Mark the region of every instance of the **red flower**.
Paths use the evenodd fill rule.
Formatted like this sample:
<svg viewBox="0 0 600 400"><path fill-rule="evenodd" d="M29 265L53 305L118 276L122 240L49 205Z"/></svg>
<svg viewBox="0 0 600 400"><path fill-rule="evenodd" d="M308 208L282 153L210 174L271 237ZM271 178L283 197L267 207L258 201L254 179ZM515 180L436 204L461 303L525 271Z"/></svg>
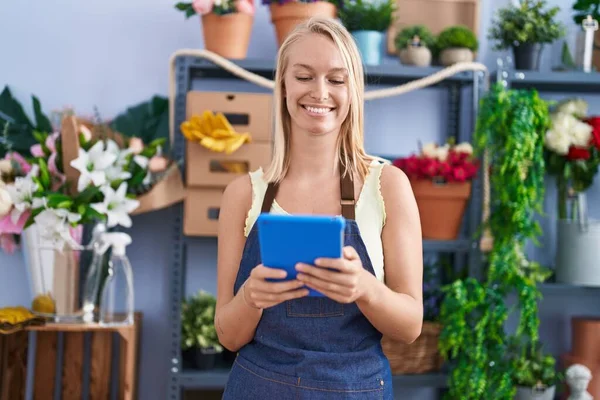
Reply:
<svg viewBox="0 0 600 400"><path fill-rule="evenodd" d="M592 134L592 143L596 148L600 150L600 117L593 117L583 121L585 122L590 125L591 125L593 129Z"/></svg>
<svg viewBox="0 0 600 400"><path fill-rule="evenodd" d="M422 156L412 155L405 158L400 158L393 161L393 165L403 170L410 179L440 179L449 182L464 182L473 179L477 172L479 165L477 160L471 159L470 155L463 153L459 153L449 150L446 161L441 161L436 158L430 158Z"/></svg>
<svg viewBox="0 0 600 400"><path fill-rule="evenodd" d="M567 159L572 161L577 160L585 160L589 159L591 155L589 150L588 149L579 147L571 146L567 155Z"/></svg>

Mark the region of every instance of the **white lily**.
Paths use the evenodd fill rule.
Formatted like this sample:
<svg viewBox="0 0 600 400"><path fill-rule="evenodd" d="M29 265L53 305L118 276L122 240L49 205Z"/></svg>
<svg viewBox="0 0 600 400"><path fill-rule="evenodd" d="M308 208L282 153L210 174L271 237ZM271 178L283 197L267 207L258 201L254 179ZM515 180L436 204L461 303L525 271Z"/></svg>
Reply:
<svg viewBox="0 0 600 400"><path fill-rule="evenodd" d="M40 198L36 198L32 195L38 190L38 185L33 181L31 176L30 175L23 177L17 177L14 183L5 187L6 192L7 191L14 206L11 212L11 219L13 223L16 223L24 212L34 206L34 203L39 202Z"/></svg>
<svg viewBox="0 0 600 400"><path fill-rule="evenodd" d="M78 157L69 164L80 172L80 176L78 182L78 191L81 192L92 182L95 186L100 186L106 184L106 170L114 164L118 156L112 151L104 149L104 144L102 141L98 141L87 152L80 147Z"/></svg>
<svg viewBox="0 0 600 400"><path fill-rule="evenodd" d="M92 204L91 207L100 213L107 215L107 227L113 227L119 225L126 227L131 227L132 223L131 219L129 215L132 212L139 206L139 201L127 198L127 183L122 182L116 191L107 185L102 187L101 190L104 195L104 202Z"/></svg>
<svg viewBox="0 0 600 400"><path fill-rule="evenodd" d="M71 236L69 229L67 213L71 215L65 210L48 208L44 210L34 218L35 222L39 228L41 236L45 239L51 242L52 247L60 251L62 251L67 243L73 248L77 248L79 246Z"/></svg>

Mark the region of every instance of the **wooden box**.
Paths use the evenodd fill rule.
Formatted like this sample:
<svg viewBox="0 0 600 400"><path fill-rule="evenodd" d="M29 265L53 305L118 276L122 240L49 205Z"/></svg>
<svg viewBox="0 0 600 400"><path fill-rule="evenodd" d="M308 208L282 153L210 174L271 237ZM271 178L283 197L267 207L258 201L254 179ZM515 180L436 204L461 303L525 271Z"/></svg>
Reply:
<svg viewBox="0 0 600 400"><path fill-rule="evenodd" d="M218 220L220 209L220 204L224 188L188 188L186 199L184 203L184 222L183 231L186 236L204 236L213 237L217 235L218 229Z"/></svg>
<svg viewBox="0 0 600 400"><path fill-rule="evenodd" d="M387 49L389 54L396 54L395 39L397 33L402 29L408 26L419 24L424 25L430 29L432 33L437 35L444 29L450 26L457 25L466 25L478 36L479 28L480 0L396 0L397 10L395 17L395 21L388 31L387 40Z"/></svg>
<svg viewBox="0 0 600 400"><path fill-rule="evenodd" d="M51 324L30 327L23 331L5 335L0 334L0 400L22 400L26 399L27 378L32 376L32 400L82 400L86 392L90 400L107 400L111 398L111 391L116 390L117 398L123 400L132 400L137 398L137 381L139 334L141 330L141 313L136 313L134 326L104 327L97 324ZM27 362L29 349L34 350L32 363ZM30 333L33 337L34 342L30 343Z"/></svg>

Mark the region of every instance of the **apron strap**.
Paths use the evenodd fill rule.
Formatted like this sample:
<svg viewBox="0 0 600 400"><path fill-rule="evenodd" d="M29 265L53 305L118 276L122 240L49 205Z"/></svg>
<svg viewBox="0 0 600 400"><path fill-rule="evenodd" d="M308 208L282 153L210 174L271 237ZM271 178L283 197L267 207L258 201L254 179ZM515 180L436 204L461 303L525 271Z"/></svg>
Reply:
<svg viewBox="0 0 600 400"><path fill-rule="evenodd" d="M354 183L350 173L345 176L340 178L341 206L343 218L354 220L355 218L355 208L356 202L354 192ZM261 211L263 213L269 213L275 199L279 186L278 184L273 183L269 183L263 201ZM340 164L340 172L341 170L341 162Z"/></svg>

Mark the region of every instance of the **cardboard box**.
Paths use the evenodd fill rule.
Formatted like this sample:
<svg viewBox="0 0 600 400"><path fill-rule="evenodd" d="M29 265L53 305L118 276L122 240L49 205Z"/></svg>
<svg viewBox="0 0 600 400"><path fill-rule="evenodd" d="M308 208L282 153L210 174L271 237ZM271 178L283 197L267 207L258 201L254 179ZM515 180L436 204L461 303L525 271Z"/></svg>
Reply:
<svg viewBox="0 0 600 400"><path fill-rule="evenodd" d="M183 231L186 236L204 236L213 237L217 235L218 229L218 220L220 209L220 204L224 188L202 188L188 187L187 194L184 203L184 222Z"/></svg>
<svg viewBox="0 0 600 400"><path fill-rule="evenodd" d="M200 115L205 111L209 110L215 113L219 112L223 113L235 130L241 133L249 132L253 142L271 142L273 129L273 103L271 94L238 93L232 92L219 92L191 91L187 93L186 110L186 115L188 119L193 115Z"/></svg>
<svg viewBox="0 0 600 400"><path fill-rule="evenodd" d="M458 25L467 25L478 37L479 28L480 0L396 0L397 10L394 17L394 21L388 30L387 41L387 49L389 54L396 54L395 39L397 33L407 26L421 24L427 27L436 35L449 26Z"/></svg>
<svg viewBox="0 0 600 400"><path fill-rule="evenodd" d="M243 145L240 149L229 155L222 153L211 151L196 143L187 143L186 167L187 187L224 187L237 177L257 169L261 166L264 170L271 161L272 153L272 143L248 143Z"/></svg>

